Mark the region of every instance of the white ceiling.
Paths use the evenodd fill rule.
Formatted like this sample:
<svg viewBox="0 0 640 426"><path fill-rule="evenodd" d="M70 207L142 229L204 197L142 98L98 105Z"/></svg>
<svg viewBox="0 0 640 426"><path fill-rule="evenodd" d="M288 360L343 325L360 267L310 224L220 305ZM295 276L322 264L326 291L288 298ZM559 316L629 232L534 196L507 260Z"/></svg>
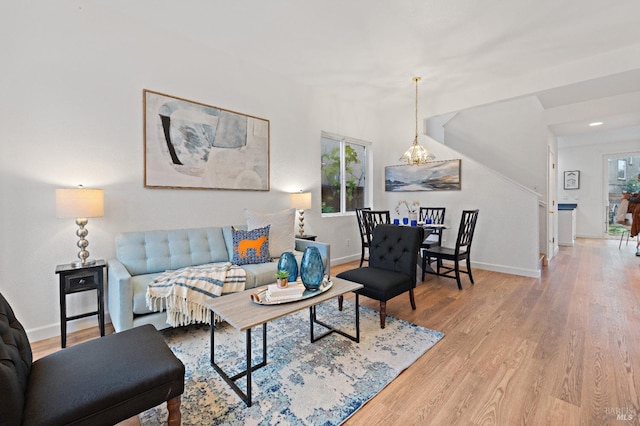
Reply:
<svg viewBox="0 0 640 426"><path fill-rule="evenodd" d="M510 86L509 97L527 95L535 74L543 70L552 75L554 69L640 45L640 0L331 0L314 1L296 0L99 0L100 6L161 28L304 84L317 87L347 99L370 102L375 100L411 102L413 95L411 78L416 75L424 77L420 90L421 104L456 94L463 95L468 88ZM596 70L599 76L588 81L573 80L555 87L551 79L538 95L543 107L548 108L550 128L559 136L603 132L640 125L640 66L634 68L636 62ZM600 129L590 128L584 122L597 120L606 122ZM444 114L435 107L427 109Z"/></svg>

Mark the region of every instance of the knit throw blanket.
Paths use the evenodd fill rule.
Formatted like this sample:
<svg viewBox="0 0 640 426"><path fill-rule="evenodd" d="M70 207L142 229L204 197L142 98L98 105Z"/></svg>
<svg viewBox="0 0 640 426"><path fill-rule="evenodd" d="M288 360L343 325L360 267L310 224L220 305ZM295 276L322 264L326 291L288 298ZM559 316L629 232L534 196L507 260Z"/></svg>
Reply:
<svg viewBox="0 0 640 426"><path fill-rule="evenodd" d="M174 327L190 324L195 322L210 323L210 317L209 302L215 297L228 293L243 291L245 287L246 275L245 270L226 261L225 263L214 263L189 267L163 273L148 285L146 296L146 303L150 310L161 311L166 306L168 324Z"/></svg>

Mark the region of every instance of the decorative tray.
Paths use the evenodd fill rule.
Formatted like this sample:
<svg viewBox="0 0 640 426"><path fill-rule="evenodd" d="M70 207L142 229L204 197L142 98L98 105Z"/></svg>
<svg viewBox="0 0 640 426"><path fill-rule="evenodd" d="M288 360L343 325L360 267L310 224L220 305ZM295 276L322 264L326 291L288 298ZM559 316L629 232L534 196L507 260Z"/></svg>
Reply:
<svg viewBox="0 0 640 426"><path fill-rule="evenodd" d="M318 289L313 291L305 289L302 295L298 298L288 300L280 301L266 301L267 286L264 286L257 289L257 291L251 294L251 300L257 304L266 305L275 305L294 302L307 299L318 295L323 293L327 291L332 287L333 283L330 281L323 281L323 282ZM297 282L288 284L291 285L302 285L302 283L298 281Z"/></svg>

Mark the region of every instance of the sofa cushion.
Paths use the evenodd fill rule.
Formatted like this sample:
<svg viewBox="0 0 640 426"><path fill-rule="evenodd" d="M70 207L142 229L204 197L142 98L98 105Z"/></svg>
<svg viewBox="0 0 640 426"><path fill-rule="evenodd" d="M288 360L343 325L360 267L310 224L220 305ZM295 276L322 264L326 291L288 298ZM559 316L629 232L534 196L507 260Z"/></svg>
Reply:
<svg viewBox="0 0 640 426"><path fill-rule="evenodd" d="M269 249L271 258L279 258L283 252L295 250L295 209L288 209L273 213L265 213L253 211L246 209L245 214L247 221L247 226L249 230L258 228L270 225L269 242Z"/></svg>
<svg viewBox="0 0 640 426"><path fill-rule="evenodd" d="M232 229L233 249L234 250L232 263L239 265L262 263L271 261L269 250L269 233L270 225L248 231L235 229Z"/></svg>
<svg viewBox="0 0 640 426"><path fill-rule="evenodd" d="M240 230L247 230L247 225L234 225L232 226L222 226L222 232L224 239L228 256L229 261L232 261L234 253L233 244L233 229Z"/></svg>
<svg viewBox="0 0 640 426"><path fill-rule="evenodd" d="M229 261L224 238L220 227L185 229L119 233L116 238L116 256L127 269L131 275L136 275L160 272L200 264Z"/></svg>
<svg viewBox="0 0 640 426"><path fill-rule="evenodd" d="M274 276L275 274L276 262L272 261L270 262L255 264L248 264L242 266L246 274L245 289L250 289L269 284L276 282Z"/></svg>
<svg viewBox="0 0 640 426"><path fill-rule="evenodd" d="M146 303L146 294L148 285L164 272L148 274L133 276L131 278L131 285L133 289L133 315L142 315L154 312L154 310L149 309ZM165 305L162 301L162 310L165 310Z"/></svg>
<svg viewBox="0 0 640 426"><path fill-rule="evenodd" d="M271 284L275 282L275 275L277 268L277 260L267 263L244 265L242 267L246 273L245 289L249 289ZM303 253L295 250L294 254L298 263L300 263Z"/></svg>

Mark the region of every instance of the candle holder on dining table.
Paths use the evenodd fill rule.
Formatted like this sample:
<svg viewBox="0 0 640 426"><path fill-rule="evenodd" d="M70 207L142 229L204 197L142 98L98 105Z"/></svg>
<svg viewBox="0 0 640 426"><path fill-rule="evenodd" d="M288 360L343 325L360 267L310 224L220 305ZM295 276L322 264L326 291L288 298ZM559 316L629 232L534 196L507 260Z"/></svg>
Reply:
<svg viewBox="0 0 640 426"><path fill-rule="evenodd" d="M409 225L412 226L416 226L419 224L418 223L417 219L411 219L411 221L408 217L404 217L403 219L402 217L402 224L405 226ZM394 225L400 225L400 219L396 218L395 218L393 222Z"/></svg>

